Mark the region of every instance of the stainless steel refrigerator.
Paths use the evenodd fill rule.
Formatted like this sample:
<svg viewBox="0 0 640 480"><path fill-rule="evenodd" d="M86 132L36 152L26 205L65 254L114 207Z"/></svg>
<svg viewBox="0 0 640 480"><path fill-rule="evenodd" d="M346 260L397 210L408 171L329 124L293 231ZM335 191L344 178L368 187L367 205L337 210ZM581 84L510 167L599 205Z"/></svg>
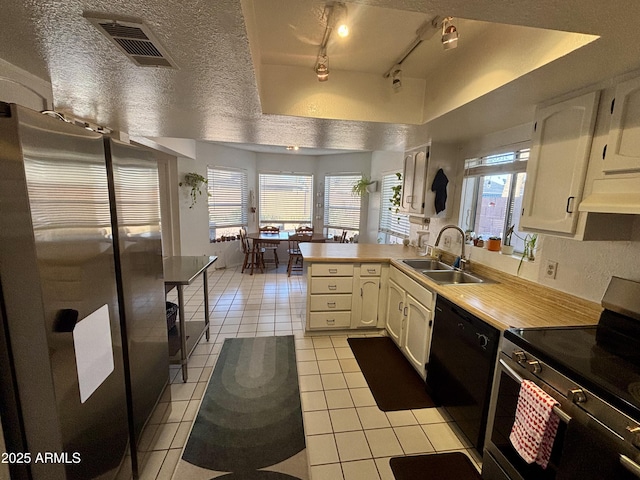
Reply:
<svg viewBox="0 0 640 480"><path fill-rule="evenodd" d="M152 156L142 150L106 139L101 135L18 106L0 103L0 409L7 451L23 455L10 465L12 479L111 479L136 475L141 456L138 439L168 379L168 362L157 178L157 167Z"/></svg>

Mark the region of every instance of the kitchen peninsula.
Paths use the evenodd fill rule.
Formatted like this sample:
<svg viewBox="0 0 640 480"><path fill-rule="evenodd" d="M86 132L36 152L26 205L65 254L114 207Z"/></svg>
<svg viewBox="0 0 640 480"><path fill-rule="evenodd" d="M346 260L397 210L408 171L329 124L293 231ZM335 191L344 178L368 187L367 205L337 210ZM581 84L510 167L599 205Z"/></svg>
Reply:
<svg viewBox="0 0 640 480"><path fill-rule="evenodd" d="M378 322L376 327L384 329L389 272L395 270L420 284L427 290L448 299L501 331L513 327L541 327L597 324L601 309L598 304L503 273L476 263L471 262L470 270L496 280L496 283L486 284L443 285L434 282L399 261L404 258L415 258L419 256L415 248L398 245L358 244L317 244L307 243L300 246L308 272L309 286L308 302L314 296L312 277L315 265L330 264L350 264L354 266L366 264L380 264L381 268L379 292L383 300L378 302ZM311 326L307 322L307 330ZM350 328L344 324L342 328Z"/></svg>

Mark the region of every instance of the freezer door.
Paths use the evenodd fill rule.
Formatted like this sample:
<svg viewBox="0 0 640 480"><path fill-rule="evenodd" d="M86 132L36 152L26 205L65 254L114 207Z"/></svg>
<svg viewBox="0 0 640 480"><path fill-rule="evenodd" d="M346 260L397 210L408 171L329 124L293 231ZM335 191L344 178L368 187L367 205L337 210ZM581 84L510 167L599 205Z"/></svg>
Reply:
<svg viewBox="0 0 640 480"><path fill-rule="evenodd" d="M0 270L1 292L6 312L3 326L8 334L24 436L33 460L30 467L33 479L106 479L115 477L123 462L126 469L128 433L125 387L109 202L109 193L102 136L38 113L12 105L10 115L0 118L0 182ZM56 462L38 463L34 456L48 452L62 454Z"/></svg>
<svg viewBox="0 0 640 480"><path fill-rule="evenodd" d="M158 170L157 162L151 152L105 138L105 147L112 186L112 208L117 256L116 268L120 290L121 327L126 336L128 354L125 365L130 374L130 391L132 402L133 443L138 447L141 433L145 423L150 416L163 391L169 376L168 344L161 236Z"/></svg>

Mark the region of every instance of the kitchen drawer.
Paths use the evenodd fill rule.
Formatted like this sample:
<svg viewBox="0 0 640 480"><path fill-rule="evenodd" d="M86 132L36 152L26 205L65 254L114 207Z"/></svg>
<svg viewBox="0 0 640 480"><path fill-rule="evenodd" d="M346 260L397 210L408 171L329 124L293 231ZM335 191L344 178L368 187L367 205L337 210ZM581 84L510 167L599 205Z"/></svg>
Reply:
<svg viewBox="0 0 640 480"><path fill-rule="evenodd" d="M381 264L370 264L366 263L361 265L360 271L360 275L361 277L368 276L380 276L381 272L382 266Z"/></svg>
<svg viewBox="0 0 640 480"><path fill-rule="evenodd" d="M351 320L351 311L341 311L339 312L311 312L309 315L309 327L313 329L315 328L319 329L334 328L350 328Z"/></svg>
<svg viewBox="0 0 640 480"><path fill-rule="evenodd" d="M353 276L354 270L354 265L345 263L345 264L316 263L313 263L311 269L312 270L311 275L312 277L323 276Z"/></svg>
<svg viewBox="0 0 640 480"><path fill-rule="evenodd" d="M352 295L348 294L343 294L341 295L311 295L309 307L310 311L330 311L351 310L352 300Z"/></svg>
<svg viewBox="0 0 640 480"><path fill-rule="evenodd" d="M352 285L353 281L351 277L338 277L334 278L318 277L311 277L311 283L310 294L315 294L348 293L352 293Z"/></svg>

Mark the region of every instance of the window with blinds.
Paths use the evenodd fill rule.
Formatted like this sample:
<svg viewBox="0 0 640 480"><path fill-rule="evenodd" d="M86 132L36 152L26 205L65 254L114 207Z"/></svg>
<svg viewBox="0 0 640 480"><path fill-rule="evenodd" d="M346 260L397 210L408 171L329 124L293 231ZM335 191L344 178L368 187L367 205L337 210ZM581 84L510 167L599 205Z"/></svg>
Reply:
<svg viewBox="0 0 640 480"><path fill-rule="evenodd" d="M208 180L207 189L209 194L208 201L210 237L211 240L224 235L237 235L240 227L247 226L248 220L248 187L247 172L243 170L217 167L208 167Z"/></svg>
<svg viewBox="0 0 640 480"><path fill-rule="evenodd" d="M259 173L259 225L273 225L288 230L300 225L308 225L312 223L313 201L313 174Z"/></svg>
<svg viewBox="0 0 640 480"><path fill-rule="evenodd" d="M526 176L526 167L530 152L527 147L522 149L465 160L465 177L463 182L462 203L460 223L466 231L473 232L476 237L480 237L485 240L490 237L499 237L505 240L505 234L511 225L515 225L515 234L511 238L511 244L517 252L523 251L524 245L522 239L526 234L518 230Z"/></svg>
<svg viewBox="0 0 640 480"><path fill-rule="evenodd" d="M362 175L346 175L325 175L325 181L324 204L324 228L329 232L336 230L345 230L358 232L360 224L361 201L361 197L352 192L353 185L361 179Z"/></svg>
<svg viewBox="0 0 640 480"><path fill-rule="evenodd" d="M392 206L391 201L393 194L392 187L402 185L402 182L395 173L383 174L382 178L380 216L379 231L386 235L387 244L392 239L388 236L393 236L401 238L409 238L410 224L408 216L404 214L395 212L395 207Z"/></svg>

